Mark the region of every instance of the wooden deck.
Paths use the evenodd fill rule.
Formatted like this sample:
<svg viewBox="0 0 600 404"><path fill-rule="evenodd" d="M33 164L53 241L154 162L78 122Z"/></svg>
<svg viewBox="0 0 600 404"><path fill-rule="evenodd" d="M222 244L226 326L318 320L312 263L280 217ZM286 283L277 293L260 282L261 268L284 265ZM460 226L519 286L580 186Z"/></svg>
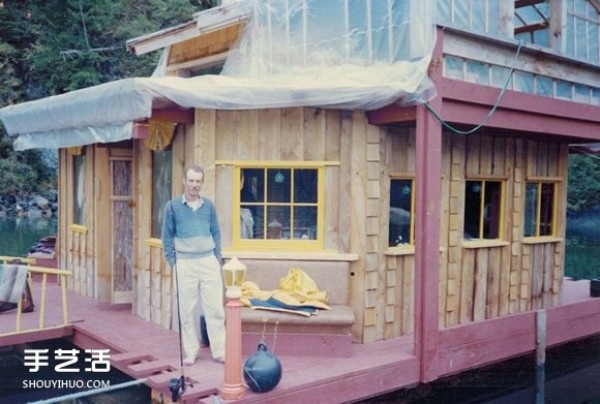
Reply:
<svg viewBox="0 0 600 404"><path fill-rule="evenodd" d="M47 310L45 324L54 328L17 335L6 333L14 323L14 313L0 313L0 347L31 341L66 337L81 348L110 348L112 366L136 378L148 378L148 385L168 395L167 384L171 378L179 376L179 341L177 333L159 327L131 314L130 305L112 305L98 302L69 291L69 311L70 326L63 328L59 310ZM248 393L243 401L266 403L323 403L355 401L419 383L421 372L419 361L413 354L413 336L368 344L352 344L350 357L310 355L311 346L306 346L307 356L294 356L278 355L283 367L282 381L272 392L261 394ZM525 314L439 331L439 376L451 374L532 351L535 346L535 334L531 328L531 318L535 313ZM600 333L600 299L589 298L589 281L566 281L564 301L560 307L548 309L548 344L552 345ZM224 370L223 365L211 360L209 350L205 347L195 365L184 369L185 375L193 384L183 396L184 402L213 402L212 395L217 395L222 383ZM50 285L47 295L48 307L59 307L60 292L56 283ZM22 329L36 329L38 322L37 312L23 314ZM245 351L253 349L260 340L254 335L244 335ZM266 343L277 352L277 341L273 342L273 334L266 334ZM507 343L497 341L511 331L516 337ZM514 329L498 333L498 327L505 328L509 323ZM499 344L499 349L490 349L490 344ZM34 281L34 290L40 286Z"/></svg>

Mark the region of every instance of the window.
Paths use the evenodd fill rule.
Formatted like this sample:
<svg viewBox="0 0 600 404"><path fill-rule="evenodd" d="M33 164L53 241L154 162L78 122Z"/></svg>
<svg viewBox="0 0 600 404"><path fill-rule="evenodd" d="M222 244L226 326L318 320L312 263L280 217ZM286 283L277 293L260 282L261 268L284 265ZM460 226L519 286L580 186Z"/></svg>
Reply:
<svg viewBox="0 0 600 404"><path fill-rule="evenodd" d="M85 192L85 155L81 154L73 156L74 178L73 201L73 220L74 224L85 225L85 206L84 202Z"/></svg>
<svg viewBox="0 0 600 404"><path fill-rule="evenodd" d="M548 1L544 0L515 0L514 23L514 35L516 39L522 39L523 41L548 47L550 44L550 30L549 26L550 14L550 6Z"/></svg>
<svg viewBox="0 0 600 404"><path fill-rule="evenodd" d="M527 237L553 236L555 232L555 215L556 183L550 182L527 182L526 186L524 224L524 236Z"/></svg>
<svg viewBox="0 0 600 404"><path fill-rule="evenodd" d="M586 60L597 65L600 59L600 2L596 0L567 0L566 41L566 53L579 59Z"/></svg>
<svg viewBox="0 0 600 404"><path fill-rule="evenodd" d="M169 146L167 149L160 151L154 151L152 154L152 197L151 238L161 238L164 210L166 203L170 200L172 192L172 151Z"/></svg>
<svg viewBox="0 0 600 404"><path fill-rule="evenodd" d="M503 195L503 182L495 180L466 180L465 199L464 230L464 237L466 240L499 239L501 234Z"/></svg>
<svg viewBox="0 0 600 404"><path fill-rule="evenodd" d="M389 247L408 245L414 245L414 179L392 179L390 186L389 238Z"/></svg>
<svg viewBox="0 0 600 404"><path fill-rule="evenodd" d="M236 223L239 229L234 229L234 245L238 247L246 247L270 249L297 247L302 250L309 248L322 248L323 194L322 167L281 165L265 167L240 166L236 168L236 176L239 180L239 208L234 217L240 218Z"/></svg>
<svg viewBox="0 0 600 404"><path fill-rule="evenodd" d="M501 9L501 1L495 0L437 0L437 21L444 25L449 22L461 28L466 28L470 30L481 31L499 35L499 25Z"/></svg>

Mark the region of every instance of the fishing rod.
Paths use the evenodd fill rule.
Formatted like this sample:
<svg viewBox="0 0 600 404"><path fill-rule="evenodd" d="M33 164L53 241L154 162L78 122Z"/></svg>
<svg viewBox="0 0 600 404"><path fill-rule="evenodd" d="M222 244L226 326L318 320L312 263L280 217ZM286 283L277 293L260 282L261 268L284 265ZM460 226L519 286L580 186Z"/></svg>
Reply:
<svg viewBox="0 0 600 404"><path fill-rule="evenodd" d="M176 300L177 301L178 317L179 344L180 364L180 377L171 379L168 385L169 390L170 390L173 402L177 402L179 398L184 394L187 388L184 374L183 357L181 313L180 306L179 287L177 265L176 263L174 268L175 276ZM175 215L172 203L170 200L171 215L172 214L174 227L175 225ZM175 264L177 261L175 256L175 258Z"/></svg>

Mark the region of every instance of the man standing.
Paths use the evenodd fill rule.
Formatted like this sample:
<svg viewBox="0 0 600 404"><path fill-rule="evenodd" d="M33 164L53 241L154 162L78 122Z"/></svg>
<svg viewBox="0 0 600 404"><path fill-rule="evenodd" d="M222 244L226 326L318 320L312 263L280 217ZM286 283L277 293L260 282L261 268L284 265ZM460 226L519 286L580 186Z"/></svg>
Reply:
<svg viewBox="0 0 600 404"><path fill-rule="evenodd" d="M179 293L179 314L181 323L182 345L185 357L183 361L184 365L191 366L197 359L199 348L197 305L200 304L205 318L212 356L215 361L224 362L225 348L225 339L223 285L220 263L221 259L221 244L219 223L214 205L212 201L199 194L204 181L204 172L200 166L194 165L186 169L183 180L184 194L174 198L165 205L162 240L165 257L171 267L176 273L177 285Z"/></svg>

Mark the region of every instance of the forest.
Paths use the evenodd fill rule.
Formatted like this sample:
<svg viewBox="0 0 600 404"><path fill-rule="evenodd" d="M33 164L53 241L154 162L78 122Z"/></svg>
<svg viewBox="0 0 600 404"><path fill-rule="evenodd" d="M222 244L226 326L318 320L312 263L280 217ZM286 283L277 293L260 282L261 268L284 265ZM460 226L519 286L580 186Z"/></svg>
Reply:
<svg viewBox="0 0 600 404"><path fill-rule="evenodd" d="M152 74L160 55L155 52L140 57L126 51L125 41L188 21L199 11L219 5L220 0L0 0L0 107L64 93L128 77L146 77ZM0 123L0 195L7 194L27 195L33 193L42 193L56 187L56 152L48 149L14 152L11 140ZM597 156L573 153L569 162L569 186L568 207L569 213L600 209L600 167Z"/></svg>
<svg viewBox="0 0 600 404"><path fill-rule="evenodd" d="M131 39L188 21L198 12L216 5L219 0L0 0L0 107L38 99L129 77L145 77L151 75L159 57L157 52L142 56L136 56L126 50L126 41ZM56 151L47 149L14 152L11 141L0 123L0 195L12 194L23 196L34 193L42 194L56 187Z"/></svg>

